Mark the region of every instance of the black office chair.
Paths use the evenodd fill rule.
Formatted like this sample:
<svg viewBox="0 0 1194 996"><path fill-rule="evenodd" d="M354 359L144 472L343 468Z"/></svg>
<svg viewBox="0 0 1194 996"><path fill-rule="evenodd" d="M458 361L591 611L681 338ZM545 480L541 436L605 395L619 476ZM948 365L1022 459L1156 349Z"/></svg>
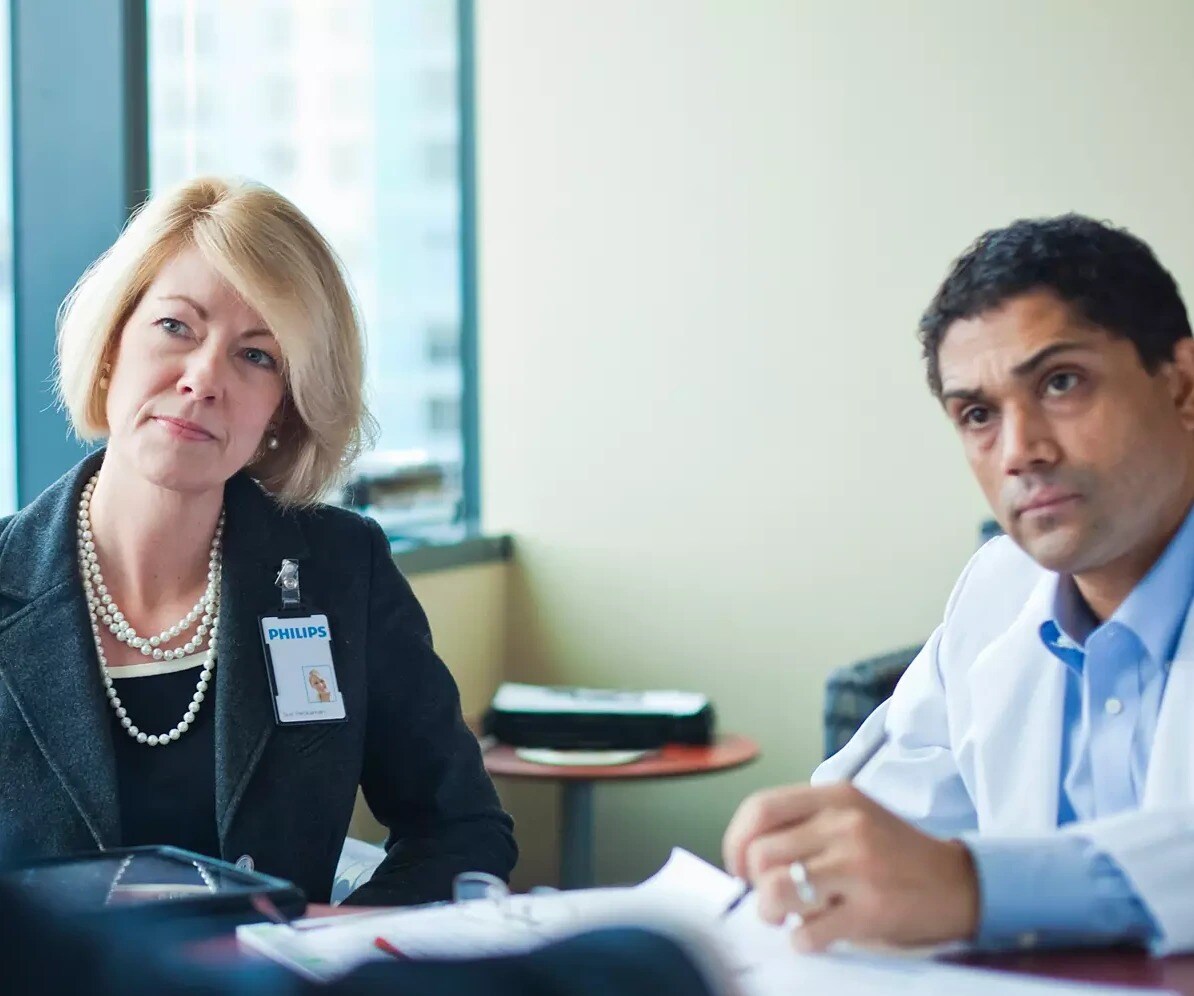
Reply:
<svg viewBox="0 0 1194 996"><path fill-rule="evenodd" d="M915 645L833 670L827 681L824 714L824 752L827 759L844 746L874 709L891 696L899 679L920 650L922 645Z"/></svg>
<svg viewBox="0 0 1194 996"><path fill-rule="evenodd" d="M833 671L827 681L824 711L824 752L827 759L844 746L874 709L891 696L898 681L923 646L918 644L842 667ZM979 546L1002 533L994 520L984 520L979 527Z"/></svg>

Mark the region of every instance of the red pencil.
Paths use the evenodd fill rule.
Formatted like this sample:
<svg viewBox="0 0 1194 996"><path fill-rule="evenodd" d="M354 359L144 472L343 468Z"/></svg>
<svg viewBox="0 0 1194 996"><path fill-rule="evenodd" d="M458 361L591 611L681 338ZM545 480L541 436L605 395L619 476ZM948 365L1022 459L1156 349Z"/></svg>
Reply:
<svg viewBox="0 0 1194 996"><path fill-rule="evenodd" d="M403 952L385 938L379 936L374 939L374 946L379 950L393 957L405 960L406 956Z"/></svg>

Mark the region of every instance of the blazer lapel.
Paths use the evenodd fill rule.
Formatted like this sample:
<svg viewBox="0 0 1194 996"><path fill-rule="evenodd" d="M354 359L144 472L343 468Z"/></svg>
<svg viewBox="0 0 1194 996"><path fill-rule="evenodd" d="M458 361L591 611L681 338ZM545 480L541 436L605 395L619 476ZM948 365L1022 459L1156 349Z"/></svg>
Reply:
<svg viewBox="0 0 1194 996"><path fill-rule="evenodd" d="M20 605L0 619L0 677L52 771L79 812L99 848L117 846L120 841L119 810L110 717L99 670L77 563L75 519L81 484L97 467L101 454L92 454L13 518L0 559L0 593Z"/></svg>
<svg viewBox="0 0 1194 996"><path fill-rule="evenodd" d="M1045 647L1039 636L1039 626L1047 616L1057 577L1049 574L1038 583L1013 625L979 655L969 674L973 724L962 749L973 750L976 789L975 798L981 832L1025 834L1056 829L1060 780L1060 756L1064 698L1064 666Z"/></svg>
<svg viewBox="0 0 1194 996"><path fill-rule="evenodd" d="M1194 710L1194 608L1188 612L1166 682L1146 778L1142 809L1161 809L1194 804L1194 724L1190 721Z"/></svg>
<svg viewBox="0 0 1194 996"><path fill-rule="evenodd" d="M216 821L222 845L247 787L275 727L275 717L258 624L259 617L276 613L280 606L280 594L274 583L283 558L302 560L308 551L297 521L285 512L253 481L242 472L229 481L225 491L226 522L223 544L223 570L216 673L215 760Z"/></svg>

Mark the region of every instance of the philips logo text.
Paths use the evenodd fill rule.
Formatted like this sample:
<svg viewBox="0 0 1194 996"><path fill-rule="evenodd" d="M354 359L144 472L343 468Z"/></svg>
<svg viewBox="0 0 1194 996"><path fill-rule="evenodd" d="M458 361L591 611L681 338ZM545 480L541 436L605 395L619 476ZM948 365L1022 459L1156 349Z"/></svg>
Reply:
<svg viewBox="0 0 1194 996"><path fill-rule="evenodd" d="M308 626L300 627L268 628L266 638L270 641L292 639L305 639L309 638L328 639L328 632L326 626Z"/></svg>

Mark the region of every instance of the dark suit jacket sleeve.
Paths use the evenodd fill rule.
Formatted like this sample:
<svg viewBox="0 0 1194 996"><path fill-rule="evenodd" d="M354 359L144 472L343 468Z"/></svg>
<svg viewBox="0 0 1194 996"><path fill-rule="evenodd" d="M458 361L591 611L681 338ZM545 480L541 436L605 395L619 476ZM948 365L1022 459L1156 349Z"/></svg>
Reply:
<svg viewBox="0 0 1194 996"><path fill-rule="evenodd" d="M373 815L390 830L386 843L387 856L370 881L345 900L357 904L409 904L451 898L453 877L464 871L484 871L507 880L517 858L512 819L504 812L484 767L477 739L463 722L457 685L434 651L427 619L412 590L392 561L389 544L379 525L370 521L372 547L368 639L368 712L362 788Z"/></svg>

